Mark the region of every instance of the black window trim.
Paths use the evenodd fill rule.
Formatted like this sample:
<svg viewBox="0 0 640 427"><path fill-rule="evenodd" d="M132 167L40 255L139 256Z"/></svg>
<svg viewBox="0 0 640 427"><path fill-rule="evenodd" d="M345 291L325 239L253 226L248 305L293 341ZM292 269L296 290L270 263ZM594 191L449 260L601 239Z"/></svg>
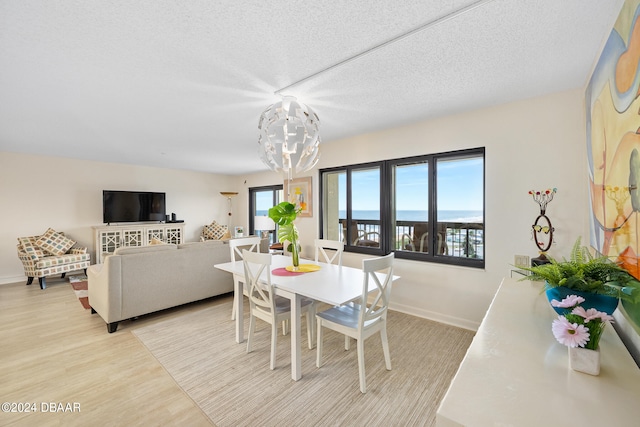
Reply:
<svg viewBox="0 0 640 427"><path fill-rule="evenodd" d="M256 211L255 200L255 193L263 191L273 191L273 202L272 206L274 206L278 203L277 196L277 192L283 189L283 184L276 184L274 185L263 186L255 187L250 187L248 192L249 198L249 233L252 235L256 235L255 228L255 215Z"/></svg>
<svg viewBox="0 0 640 427"><path fill-rule="evenodd" d="M486 218L483 218L483 244L485 249L482 259L459 257L438 254L434 254L436 239L429 239L428 243L429 247L428 253L392 250L394 226L391 213L394 205L393 194L394 183L392 172L395 166L424 162L428 164L429 180L428 184L429 198L429 209L428 228L430 236L436 236L437 218L437 160L454 160L458 158L481 156L483 160L483 217L486 211L486 151L484 146L475 148L428 154L326 168L319 170L319 235L323 239L324 173L346 172L346 180L347 204L346 209L347 231L351 233L351 217L352 213L351 204L352 197L351 173L356 170L380 167L380 224L381 244L379 248L363 247L348 244L353 240L349 233L344 251L378 256L385 255L393 251L396 258L485 269L486 259L486 235L485 224Z"/></svg>

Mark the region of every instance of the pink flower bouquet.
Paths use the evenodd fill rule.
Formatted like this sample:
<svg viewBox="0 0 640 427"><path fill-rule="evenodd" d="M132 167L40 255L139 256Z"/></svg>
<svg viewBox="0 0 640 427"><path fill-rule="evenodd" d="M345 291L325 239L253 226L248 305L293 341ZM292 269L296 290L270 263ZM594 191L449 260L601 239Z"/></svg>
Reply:
<svg viewBox="0 0 640 427"><path fill-rule="evenodd" d="M584 302L584 298L574 295L570 295L559 302L555 299L551 301L551 306L568 309L564 315L560 315L552 322L552 331L555 337L560 343L569 347L581 347L593 350L597 350L601 336L606 324L613 321L613 317L603 312L598 311L594 308L586 309L579 305Z"/></svg>

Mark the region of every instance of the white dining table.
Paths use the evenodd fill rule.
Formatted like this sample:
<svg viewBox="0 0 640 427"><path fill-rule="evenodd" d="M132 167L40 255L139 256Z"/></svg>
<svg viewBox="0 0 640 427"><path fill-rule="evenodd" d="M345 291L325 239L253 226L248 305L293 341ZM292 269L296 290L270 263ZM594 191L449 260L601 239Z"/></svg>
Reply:
<svg viewBox="0 0 640 427"><path fill-rule="evenodd" d="M291 377L296 381L302 378L301 363L301 298L306 297L334 306L342 305L361 296L364 277L364 273L361 269L345 266L341 266L301 259L299 264L313 264L321 266L318 271L286 276L271 274L271 281L276 294L291 300ZM236 342L240 343L244 342L243 291L244 270L243 261L233 261L214 265L219 269L237 275L241 278L234 290L236 298L240 301L237 308L236 317ZM282 255L272 255L272 261L271 270L290 266L292 261L291 257ZM397 280L399 276L394 275L393 280Z"/></svg>

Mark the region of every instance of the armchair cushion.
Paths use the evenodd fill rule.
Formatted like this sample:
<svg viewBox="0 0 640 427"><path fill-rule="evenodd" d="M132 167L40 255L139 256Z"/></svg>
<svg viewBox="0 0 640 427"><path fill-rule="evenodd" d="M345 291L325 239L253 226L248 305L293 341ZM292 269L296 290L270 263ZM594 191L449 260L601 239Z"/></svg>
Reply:
<svg viewBox="0 0 640 427"><path fill-rule="evenodd" d="M70 239L50 228L48 228L46 232L36 240L36 243L39 248L52 255L64 255L76 242Z"/></svg>
<svg viewBox="0 0 640 427"><path fill-rule="evenodd" d="M35 267L38 269L47 269L52 267L65 265L84 262L89 260L89 254L64 254L66 255L54 256L49 256L37 261Z"/></svg>
<svg viewBox="0 0 640 427"><path fill-rule="evenodd" d="M18 245L19 251L22 255L28 259L35 261L44 257L45 255L42 249L39 248L36 243L38 236L31 236L27 237L18 237L19 244Z"/></svg>

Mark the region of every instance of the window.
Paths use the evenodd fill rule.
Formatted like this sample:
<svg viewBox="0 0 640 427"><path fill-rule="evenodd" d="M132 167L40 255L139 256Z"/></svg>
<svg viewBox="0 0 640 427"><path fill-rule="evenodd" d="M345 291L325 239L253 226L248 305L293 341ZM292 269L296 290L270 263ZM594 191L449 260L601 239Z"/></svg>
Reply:
<svg viewBox="0 0 640 427"><path fill-rule="evenodd" d="M257 235L254 225L255 216L267 216L270 208L278 204L283 198L283 185L273 185L275 186L255 187L249 189L249 224L250 234ZM277 234L274 232L270 232L270 244L276 243Z"/></svg>
<svg viewBox="0 0 640 427"><path fill-rule="evenodd" d="M322 228L321 235L328 239L344 241L346 246L358 247L361 252L382 254L382 241L381 236L383 232L382 212L382 163L360 165L321 171L321 186L322 202L321 210Z"/></svg>
<svg viewBox="0 0 640 427"><path fill-rule="evenodd" d="M400 258L461 265L484 268L484 148L390 160L321 170L321 237L345 241L345 251L359 252L380 255L393 252Z"/></svg>

